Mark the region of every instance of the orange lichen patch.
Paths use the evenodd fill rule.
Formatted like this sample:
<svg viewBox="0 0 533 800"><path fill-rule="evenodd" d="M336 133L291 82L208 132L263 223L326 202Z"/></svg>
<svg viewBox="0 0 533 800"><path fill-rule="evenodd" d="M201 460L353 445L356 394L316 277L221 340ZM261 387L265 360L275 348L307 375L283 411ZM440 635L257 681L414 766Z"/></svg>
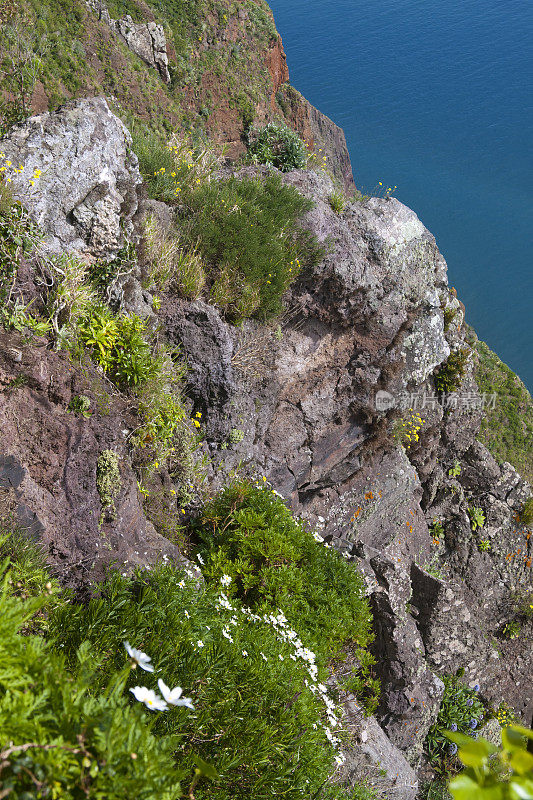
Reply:
<svg viewBox="0 0 533 800"><path fill-rule="evenodd" d="M374 498L374 495L372 491L368 491L370 492L366 492L364 496L366 500L370 500Z"/></svg>

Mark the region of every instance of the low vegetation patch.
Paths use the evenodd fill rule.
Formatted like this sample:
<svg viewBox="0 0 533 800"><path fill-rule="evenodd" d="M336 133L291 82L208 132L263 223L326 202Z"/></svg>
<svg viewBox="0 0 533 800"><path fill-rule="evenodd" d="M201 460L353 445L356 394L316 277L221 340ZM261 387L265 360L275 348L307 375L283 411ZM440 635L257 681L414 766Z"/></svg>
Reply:
<svg viewBox="0 0 533 800"><path fill-rule="evenodd" d="M164 565L129 578L115 573L96 589L87 604L76 603L68 594L56 598L57 589L38 562L17 566L18 550L15 542L2 552L11 557L12 579L2 566L3 589L0 595L0 741L2 784L15 797L51 796L123 799L170 800L187 797L233 800L315 797L318 793L326 800L371 800L374 792L360 785L346 790L328 782L344 759L339 710L322 681L326 674L306 635L310 626L290 621L274 603L265 602L254 611L231 590L231 578L226 574L201 589L190 571ZM336 557L308 534L307 556L315 551L333 561ZM34 569L40 578L21 594L22 581L14 579ZM46 625L38 635L32 630L33 620L44 612ZM258 491L267 499L272 495L267 488Z"/></svg>
<svg viewBox="0 0 533 800"><path fill-rule="evenodd" d="M272 122L261 128L257 129L249 129L247 136L249 158L252 163L261 164L270 164L283 172L304 168L307 163L308 152L304 142L298 134L290 129L286 124Z"/></svg>
<svg viewBox="0 0 533 800"><path fill-rule="evenodd" d="M167 146L138 127L133 130L134 144L142 172L153 197L175 205L179 214L174 238L159 231L154 220L147 220L146 241L147 253L152 262L164 264L162 268L154 267L151 273L154 284L171 285L185 297L196 297L203 293L230 319L237 320L254 315L264 321L282 311L282 296L302 269L318 263L324 257L324 250L313 235L299 224L300 217L312 207L312 202L301 195L293 187L283 184L280 176L214 178L220 158L210 146L194 144L190 138L173 137Z"/></svg>
<svg viewBox="0 0 533 800"><path fill-rule="evenodd" d="M303 524L293 518L282 499L268 489L241 482L228 488L203 510L196 531L202 542L200 557L205 564L203 571L209 585L225 580L229 597L238 599L260 614L271 608L280 609L289 622L313 648L317 655L317 664L324 668L329 658L339 655L346 646L354 650L362 664L363 685L369 690L367 700L373 704L378 687L370 673L372 660L366 650L371 640L370 626L371 618L361 575L332 548L322 543L320 535L310 533Z"/></svg>
<svg viewBox="0 0 533 800"><path fill-rule="evenodd" d="M478 695L479 686L471 689L462 682L459 676L444 676L445 691L436 723L430 728L426 740L426 751L430 762L444 772L454 772L455 757L458 749L456 744L450 741L446 734L447 731L458 732L464 735L470 734L477 738L477 732L487 718L487 712Z"/></svg>
<svg viewBox="0 0 533 800"><path fill-rule="evenodd" d="M445 394L455 392L460 386L465 373L466 367L470 353L469 348L464 348L451 353L446 362L436 372L434 378L435 386L439 394Z"/></svg>
<svg viewBox="0 0 533 800"><path fill-rule="evenodd" d="M498 462L509 461L527 481L533 484L533 401L529 392L518 376L494 354L485 343L478 340L474 332L470 329L469 334L475 354L475 370L474 375L480 392L485 394L486 398L491 398L494 394L494 401L486 403L484 416L481 423L479 438Z"/></svg>

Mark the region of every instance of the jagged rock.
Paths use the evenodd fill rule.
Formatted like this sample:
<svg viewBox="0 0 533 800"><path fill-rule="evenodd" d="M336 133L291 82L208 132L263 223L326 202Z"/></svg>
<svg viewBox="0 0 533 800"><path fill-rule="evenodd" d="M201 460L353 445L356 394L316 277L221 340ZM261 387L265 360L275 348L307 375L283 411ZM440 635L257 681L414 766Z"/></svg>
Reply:
<svg viewBox="0 0 533 800"><path fill-rule="evenodd" d="M166 40L163 27L155 22L135 23L130 16L126 15L125 17L115 21L114 26L115 30L122 36L129 48L147 63L156 69L165 83L170 83L170 77L166 44Z"/></svg>
<svg viewBox="0 0 533 800"><path fill-rule="evenodd" d="M456 584L451 585L429 574L414 564L411 570L411 580L413 593L411 603L417 609L416 622L424 643L426 659L437 669L448 674L455 673L460 668L464 668L466 679L472 683L490 684L496 671L500 669L498 653L489 643L467 605L462 587Z"/></svg>
<svg viewBox="0 0 533 800"><path fill-rule="evenodd" d="M378 797L391 798L398 800L414 800L418 791L418 782L416 774L400 750L394 746L374 717L364 717L361 709L355 700L344 701L345 714L342 722L356 738L353 744L344 749L346 761L335 776L337 782L354 788L365 781L376 791Z"/></svg>
<svg viewBox="0 0 533 800"><path fill-rule="evenodd" d="M32 117L12 129L2 140L2 150L12 162L24 165L24 171L14 176L11 186L15 195L26 207L33 218L43 229L49 249L56 253L77 251L94 257L109 260L115 257L132 231L132 218L137 208L137 187L141 182L137 159L131 150L131 136L119 119L111 113L104 98L94 98L70 102L54 112ZM36 168L42 173L32 187L29 182Z"/></svg>
<svg viewBox="0 0 533 800"><path fill-rule="evenodd" d="M176 546L158 534L143 513L127 448L127 435L133 423L123 402L107 394L97 371L87 368L85 376L74 371L67 357L52 352L41 346L29 346L19 334L0 333L0 518L11 514L19 528L42 543L63 582L77 586L102 577L109 564L118 564L123 572L131 572L135 566L149 567L157 561L173 560L178 563L185 563ZM104 514L96 480L98 457L105 450L115 451L119 460L120 479L114 514ZM71 399L80 393L90 398L92 416L86 418L67 411ZM22 377L24 381L15 389L10 389L11 382Z"/></svg>
<svg viewBox="0 0 533 800"><path fill-rule="evenodd" d="M120 35L130 49L148 64L156 69L165 83L170 83L170 77L166 41L163 26L152 21L144 22L134 22L129 14L117 20L112 19L106 5L102 0L86 0L88 6L111 28Z"/></svg>

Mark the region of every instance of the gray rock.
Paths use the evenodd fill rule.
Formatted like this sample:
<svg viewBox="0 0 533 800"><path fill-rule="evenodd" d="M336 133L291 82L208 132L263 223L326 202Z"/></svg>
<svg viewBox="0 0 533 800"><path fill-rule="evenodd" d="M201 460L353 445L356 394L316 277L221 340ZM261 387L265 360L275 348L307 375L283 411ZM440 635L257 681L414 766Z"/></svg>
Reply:
<svg viewBox="0 0 533 800"><path fill-rule="evenodd" d="M146 63L156 69L165 83L170 83L170 77L166 44L166 39L163 26L152 21L146 22L134 22L129 14L115 21L110 15L106 5L102 0L86 0L87 4L98 16L102 20L123 39L127 46Z"/></svg>
<svg viewBox="0 0 533 800"><path fill-rule="evenodd" d="M114 22L114 28L125 41L129 48L147 63L156 69L165 83L170 83L170 75L168 65L168 59L166 47L166 39L163 27L155 22L135 23L130 16L126 16Z"/></svg>
<svg viewBox="0 0 533 800"><path fill-rule="evenodd" d="M44 231L48 248L53 252L78 252L106 260L114 258L132 232L132 218L137 208L137 187L141 182L137 159L131 150L131 137L124 125L111 111L103 97L69 102L56 111L33 117L16 126L2 139L1 146L8 159L24 166L24 171L13 178L13 191ZM32 187L28 181L37 169L42 173Z"/></svg>

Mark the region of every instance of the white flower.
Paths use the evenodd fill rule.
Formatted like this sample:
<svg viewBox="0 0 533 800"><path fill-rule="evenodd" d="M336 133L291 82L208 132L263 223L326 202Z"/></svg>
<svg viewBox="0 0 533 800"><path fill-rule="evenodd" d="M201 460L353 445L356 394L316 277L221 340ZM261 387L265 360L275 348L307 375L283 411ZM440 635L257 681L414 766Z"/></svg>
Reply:
<svg viewBox="0 0 533 800"><path fill-rule="evenodd" d="M201 555L199 554L197 554L197 558L198 562L202 565L206 564L205 563Z"/></svg>
<svg viewBox="0 0 533 800"><path fill-rule="evenodd" d="M176 706L183 706L188 708L194 710L191 698L182 697L182 688L178 686L171 690L164 682L162 679L158 679L158 686L165 700L169 705Z"/></svg>
<svg viewBox="0 0 533 800"><path fill-rule="evenodd" d="M245 650L243 650L242 653L243 657L247 657L248 656L248 652Z"/></svg>
<svg viewBox="0 0 533 800"><path fill-rule="evenodd" d="M148 709L163 711L167 709L167 703L152 690L145 687L137 686L130 689L130 690L138 701L144 703Z"/></svg>
<svg viewBox="0 0 533 800"><path fill-rule="evenodd" d="M283 655L279 654L279 660L283 661L284 659Z"/></svg>
<svg viewBox="0 0 533 800"><path fill-rule="evenodd" d="M314 532L313 534L313 538L318 542L322 542L324 541L323 537L318 534L319 533Z"/></svg>
<svg viewBox="0 0 533 800"><path fill-rule="evenodd" d="M221 579L220 578L220 582L223 586L228 587L232 581L231 577L227 575L223 575Z"/></svg>
<svg viewBox="0 0 533 800"><path fill-rule="evenodd" d="M151 659L148 655L141 651L137 649L130 646L129 642L125 641L124 640L123 644L128 654L134 663L140 667L144 670L150 672L154 672L154 666L150 663Z"/></svg>
<svg viewBox="0 0 533 800"><path fill-rule="evenodd" d="M184 580L180 580L177 585L181 588L184 588L185 586L185 582Z"/></svg>
<svg viewBox="0 0 533 800"><path fill-rule="evenodd" d="M264 653L261 651L260 650L260 654L264 661L266 662L268 660Z"/></svg>
<svg viewBox="0 0 533 800"><path fill-rule="evenodd" d="M202 640L198 640L197 642L197 646L200 648L203 648L204 646L204 644Z"/></svg>
<svg viewBox="0 0 533 800"><path fill-rule="evenodd" d="M336 756L335 755L335 760L338 765L342 765L345 763L346 759L343 753L341 753Z"/></svg>
<svg viewBox="0 0 533 800"><path fill-rule="evenodd" d="M186 609L184 612L185 617L188 619L190 618L190 615L188 611Z"/></svg>
<svg viewBox="0 0 533 800"><path fill-rule="evenodd" d="M222 631L222 635L226 638L231 642L233 643L233 639L230 634L228 630L225 627Z"/></svg>

